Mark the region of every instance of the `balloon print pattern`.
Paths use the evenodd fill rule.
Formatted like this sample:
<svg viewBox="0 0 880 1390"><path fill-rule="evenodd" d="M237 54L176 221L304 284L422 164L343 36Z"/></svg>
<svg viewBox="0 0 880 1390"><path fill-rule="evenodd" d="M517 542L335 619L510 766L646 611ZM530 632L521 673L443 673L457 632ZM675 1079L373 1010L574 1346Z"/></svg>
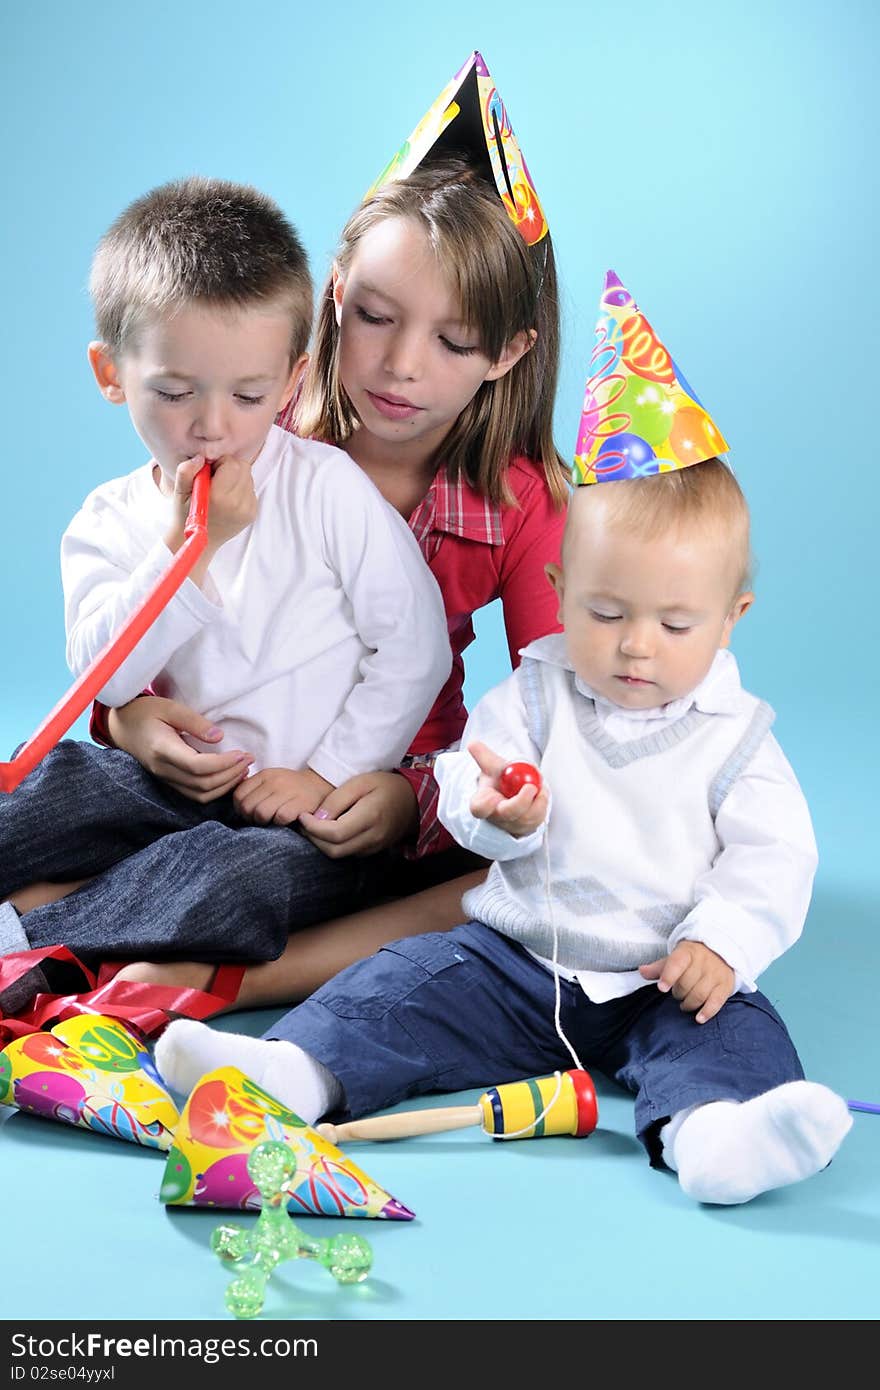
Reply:
<svg viewBox="0 0 880 1390"><path fill-rule="evenodd" d="M19 1110L160 1150L169 1150L179 1114L141 1040L118 1019L100 1015L78 1015L54 1026L50 1031L35 1032L13 1040L0 1053L0 1101L16 1106Z"/></svg>
<svg viewBox="0 0 880 1390"><path fill-rule="evenodd" d="M577 440L572 475L574 486L648 476L702 462L727 451L728 444L680 372L666 348L615 273L608 270L604 284Z"/></svg>
<svg viewBox="0 0 880 1390"><path fill-rule="evenodd" d="M160 1196L165 1204L209 1206L245 1210L260 1208L262 1199L247 1166L255 1146L268 1140L284 1142L294 1151L296 1162L286 1198L291 1214L411 1220L413 1213L360 1169L335 1146L237 1068L221 1067L201 1079L186 1103L168 1156Z"/></svg>

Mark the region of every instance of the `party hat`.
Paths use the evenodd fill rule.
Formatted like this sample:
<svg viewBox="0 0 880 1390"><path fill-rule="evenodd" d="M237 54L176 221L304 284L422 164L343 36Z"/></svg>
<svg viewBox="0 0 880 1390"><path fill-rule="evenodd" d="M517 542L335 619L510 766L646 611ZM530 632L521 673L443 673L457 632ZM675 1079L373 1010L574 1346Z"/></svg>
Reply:
<svg viewBox="0 0 880 1390"><path fill-rule="evenodd" d="M532 245L542 240L549 230L524 159L503 104L481 54L475 50L441 93L369 190L366 198L389 182L406 178L428 158L452 154L463 154L478 166L497 190L512 221L527 244Z"/></svg>
<svg viewBox="0 0 880 1390"><path fill-rule="evenodd" d="M11 1041L0 1053L0 1102L25 1111L161 1150L169 1150L180 1114L163 1084L143 1043L119 1020L109 1016L80 1014L54 1026L50 1031L37 1031Z"/></svg>
<svg viewBox="0 0 880 1390"><path fill-rule="evenodd" d="M294 1218L306 1215L411 1220L415 1214L367 1176L332 1143L238 1069L225 1065L205 1075L193 1090L183 1110L165 1166L159 1198L166 1204L239 1209L260 1209L262 1198L247 1165L251 1152L258 1143L273 1139L290 1145L296 1157L296 1169L288 1188L288 1210Z"/></svg>
<svg viewBox="0 0 880 1390"><path fill-rule="evenodd" d="M587 381L572 473L573 484L579 485L636 478L687 467L727 451L727 443L657 335L615 273L609 270L606 274L591 361L592 373Z"/></svg>

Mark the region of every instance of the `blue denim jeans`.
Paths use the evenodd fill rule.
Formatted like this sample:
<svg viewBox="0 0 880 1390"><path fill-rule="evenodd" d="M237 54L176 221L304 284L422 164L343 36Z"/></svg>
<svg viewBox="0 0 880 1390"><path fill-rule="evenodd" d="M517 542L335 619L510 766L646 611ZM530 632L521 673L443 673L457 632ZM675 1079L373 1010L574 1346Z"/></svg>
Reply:
<svg viewBox="0 0 880 1390"><path fill-rule="evenodd" d="M63 741L10 795L0 795L0 899L31 882L91 878L88 884L62 900L28 912L19 922L24 940L14 942L8 929L1 951L64 944L88 963L108 956L187 958L215 961L274 959L281 954L291 931L364 906L390 892L393 867L391 855L329 860L297 831L284 827L257 827L240 819L229 796L203 806L179 795L144 770L129 754L83 742Z"/></svg>
<svg viewBox="0 0 880 1390"><path fill-rule="evenodd" d="M345 1118L366 1114L423 1094L489 1087L572 1067L572 1058L554 1029L554 977L523 948L483 924L472 922L451 930L392 942L371 957L347 968L268 1030L266 1036L293 1041L333 1071L345 1089ZM712 1020L701 1025L652 984L602 1005L590 1002L579 985L562 980L560 1025L587 1070L595 1069L635 1095L635 1128L653 1163L660 1163L659 1130L668 1118L689 1106L719 1099L746 1100L786 1082L804 1078L801 1064L781 1018L762 993L734 994Z"/></svg>

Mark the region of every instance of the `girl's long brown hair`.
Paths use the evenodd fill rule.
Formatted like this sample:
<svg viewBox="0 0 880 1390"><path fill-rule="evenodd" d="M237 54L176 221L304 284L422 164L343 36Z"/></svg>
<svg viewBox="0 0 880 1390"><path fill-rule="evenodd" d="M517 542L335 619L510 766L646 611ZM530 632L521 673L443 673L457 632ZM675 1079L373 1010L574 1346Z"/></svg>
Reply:
<svg viewBox="0 0 880 1390"><path fill-rule="evenodd" d="M512 456L524 454L543 469L551 493L559 506L566 501L568 469L553 439L553 410L559 361L559 306L555 264L549 235L534 247L527 246L511 222L499 197L482 176L462 159L452 158L417 169L408 179L384 185L355 211L343 231L335 260L344 276L362 238L373 226L390 217L410 218L422 228L459 297L463 322L478 335L482 352L496 362L508 343L520 332L536 331L535 345L500 379L482 383L438 449L437 458L454 481L461 476L492 501L510 503L513 499L505 477ZM343 445L360 423L338 375L339 339L331 275L320 299L314 347L294 417L296 433Z"/></svg>

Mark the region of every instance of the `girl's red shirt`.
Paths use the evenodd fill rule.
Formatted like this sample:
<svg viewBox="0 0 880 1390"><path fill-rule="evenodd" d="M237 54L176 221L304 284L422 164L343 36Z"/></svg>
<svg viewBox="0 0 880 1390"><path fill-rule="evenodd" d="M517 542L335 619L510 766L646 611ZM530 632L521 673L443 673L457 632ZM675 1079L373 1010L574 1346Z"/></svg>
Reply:
<svg viewBox="0 0 880 1390"><path fill-rule="evenodd" d="M555 505L541 468L525 457L515 457L508 466L507 480L516 505L493 504L462 479L453 484L442 469L408 521L443 594L453 658L452 671L410 749L402 774L411 781L419 803L420 820L417 841L407 852L420 856L454 843L436 818L438 788L432 773L430 755L455 743L461 736L467 716L464 700L464 651L474 639L473 613L500 598L512 669L519 664L519 651L539 636L562 630L557 617L557 598L544 572L546 563L559 561L565 512Z"/></svg>

